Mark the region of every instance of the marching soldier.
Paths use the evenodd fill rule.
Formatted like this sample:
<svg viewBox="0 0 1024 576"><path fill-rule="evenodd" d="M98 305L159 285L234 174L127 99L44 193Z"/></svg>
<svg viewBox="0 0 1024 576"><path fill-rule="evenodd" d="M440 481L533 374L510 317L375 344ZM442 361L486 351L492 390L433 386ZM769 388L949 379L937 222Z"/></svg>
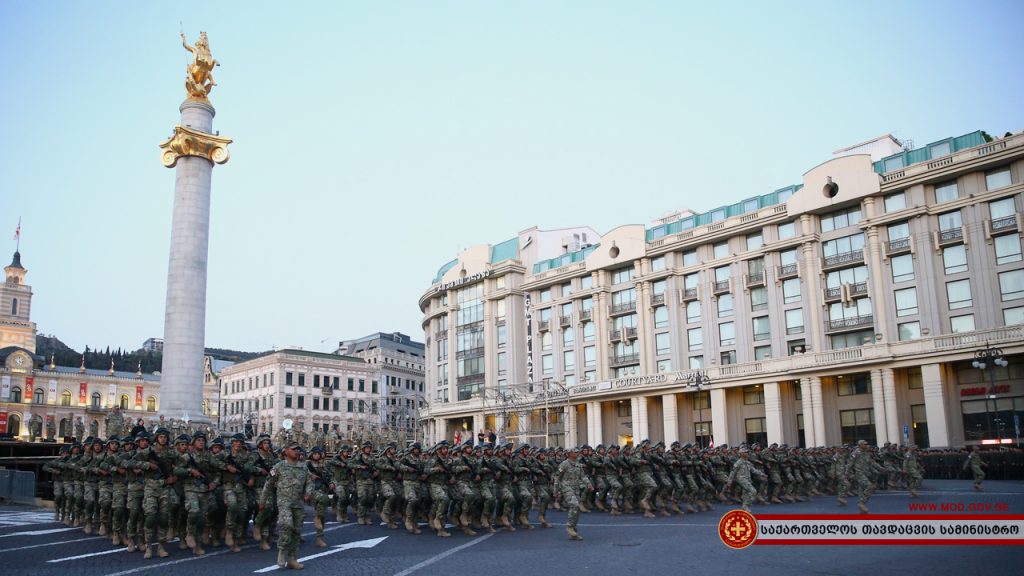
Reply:
<svg viewBox="0 0 1024 576"><path fill-rule="evenodd" d="M985 478L985 474L982 468L988 466L981 457L980 450L980 446L974 445L963 465L963 470L971 469L975 491L981 491L981 486L982 482Z"/></svg>
<svg viewBox="0 0 1024 576"><path fill-rule="evenodd" d="M316 546L322 548L327 546L324 537L324 526L326 519L326 511L330 506L330 496L333 490L323 459L324 454L322 446L314 446L310 453L310 459L306 464L313 486L311 493L311 499L314 509L313 525L316 530Z"/></svg>
<svg viewBox="0 0 1024 576"><path fill-rule="evenodd" d="M310 503L313 483L307 467L299 461L299 450L302 446L297 442L290 442L284 452L285 459L276 463L272 469L261 496L261 511L266 508L268 500L273 498L276 502L280 532L277 563L278 568L302 569L303 565L299 563L296 557L304 514L303 502Z"/></svg>
<svg viewBox="0 0 1024 576"><path fill-rule="evenodd" d="M209 492L216 489L215 473L218 471L212 461L214 456L206 449L206 434L198 431L192 438L192 450L180 456L173 473L185 483L186 510L188 514L186 542L196 556L205 554L200 541L205 528L206 518L209 506Z"/></svg>
<svg viewBox="0 0 1024 576"><path fill-rule="evenodd" d="M557 494L561 495L568 510L567 532L571 540L582 540L576 529L578 521L580 506L578 495L584 486L583 469L578 460L579 452L574 448L567 453L567 458L559 465L556 476Z"/></svg>
<svg viewBox="0 0 1024 576"><path fill-rule="evenodd" d="M751 482L751 476L755 477L763 481L767 479L766 475L751 464L749 460L749 452L747 448L741 448L739 452L739 458L734 462L732 471L726 483L726 488L735 483L742 489L742 510L750 511L749 505L753 502L756 492Z"/></svg>

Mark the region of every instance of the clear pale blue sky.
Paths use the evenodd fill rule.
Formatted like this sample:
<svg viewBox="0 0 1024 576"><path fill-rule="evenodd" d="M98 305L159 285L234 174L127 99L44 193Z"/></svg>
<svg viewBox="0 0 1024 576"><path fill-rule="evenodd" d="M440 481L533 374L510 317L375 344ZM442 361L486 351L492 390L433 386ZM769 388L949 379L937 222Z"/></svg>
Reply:
<svg viewBox="0 0 1024 576"><path fill-rule="evenodd" d="M22 216L22 257L35 293L33 317L42 333L54 333L79 350L85 345L136 348L149 336L162 336L174 171L161 167L157 146L178 122L187 54L179 43L179 21L191 41L204 29L221 64L211 101L218 110L214 128L235 139L230 163L214 169L209 276L207 345L252 350L291 345L330 350L336 340L396 329L423 339L417 302L440 266L470 244L500 242L533 225L548 228L588 224L602 232L684 207L702 211L793 183L837 148L890 132L921 144L981 128L995 134L1024 129L1023 2L554 2L1 2L0 33L7 47L0 65L0 201L6 261L14 250L13 230Z"/></svg>

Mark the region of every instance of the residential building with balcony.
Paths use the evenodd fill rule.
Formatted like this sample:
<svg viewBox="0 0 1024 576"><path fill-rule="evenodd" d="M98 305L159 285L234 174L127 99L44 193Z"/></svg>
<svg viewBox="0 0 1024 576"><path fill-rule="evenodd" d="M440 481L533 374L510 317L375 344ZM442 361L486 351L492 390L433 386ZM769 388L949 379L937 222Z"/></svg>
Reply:
<svg viewBox="0 0 1024 576"><path fill-rule="evenodd" d="M805 173L800 183L699 214L683 210L652 225L623 225L602 235L588 227L547 231L531 228L499 244L472 246L442 267L419 300L425 339L427 409L423 415L427 440L451 439L458 430L492 428L509 438L544 445L627 443L642 439L706 443L773 442L807 446L832 445L861 439L939 447L1012 440L1014 416L1024 420L1024 263L1020 247L1024 180L1024 132L994 139L979 131L909 150L889 135L835 152L832 158ZM971 366L975 351L988 345L1001 347L1010 365L986 372Z"/></svg>

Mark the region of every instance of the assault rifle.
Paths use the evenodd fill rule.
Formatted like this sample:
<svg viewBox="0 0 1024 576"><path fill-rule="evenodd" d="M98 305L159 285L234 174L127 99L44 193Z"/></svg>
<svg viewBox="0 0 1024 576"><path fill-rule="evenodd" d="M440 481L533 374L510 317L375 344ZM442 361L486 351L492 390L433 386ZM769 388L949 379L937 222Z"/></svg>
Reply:
<svg viewBox="0 0 1024 576"><path fill-rule="evenodd" d="M195 484L198 486L206 485L210 483L209 482L205 475L201 473L199 477L194 477ZM193 469L201 472L197 463L194 458L193 454L191 452L187 452L191 467Z"/></svg>
<svg viewBox="0 0 1024 576"><path fill-rule="evenodd" d="M158 457L155 451L151 447L148 451L147 458L150 462L151 461L156 464L158 468L159 477L154 479L164 480L171 476L162 460Z"/></svg>
<svg viewBox="0 0 1024 576"><path fill-rule="evenodd" d="M233 455L229 453L225 459L226 463L234 467L237 471L235 473L236 479L240 480L242 483L247 484L251 479L251 475L243 470L243 468L235 459Z"/></svg>

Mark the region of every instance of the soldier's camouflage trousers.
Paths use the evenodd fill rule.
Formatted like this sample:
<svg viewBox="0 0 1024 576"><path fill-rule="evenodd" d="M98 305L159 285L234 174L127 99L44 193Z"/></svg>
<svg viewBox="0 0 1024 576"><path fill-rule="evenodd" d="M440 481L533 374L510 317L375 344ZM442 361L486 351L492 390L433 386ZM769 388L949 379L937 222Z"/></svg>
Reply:
<svg viewBox="0 0 1024 576"><path fill-rule="evenodd" d="M395 510L401 495L397 481L387 480L383 480L380 487L383 502L381 508L382 513L390 517L395 514Z"/></svg>
<svg viewBox="0 0 1024 576"><path fill-rule="evenodd" d="M58 519L63 519L64 513L64 483L61 481L54 481L53 486L55 511L58 515Z"/></svg>
<svg viewBox="0 0 1024 576"><path fill-rule="evenodd" d="M351 504L355 504L351 496L354 488L352 484L348 482L340 482L335 485L334 496L334 502L335 512L339 522L347 519L348 513L348 508Z"/></svg>
<svg viewBox="0 0 1024 576"><path fill-rule="evenodd" d="M248 499L245 486L241 484L225 484L223 491L224 503L226 507L225 522L225 529L228 531L236 538L240 537L246 528L248 521Z"/></svg>
<svg viewBox="0 0 1024 576"><path fill-rule="evenodd" d="M433 506L429 514L429 518L436 518L443 526L447 517L447 511L449 503L449 496L445 484L436 482L432 482L429 486L430 495L433 502Z"/></svg>
<svg viewBox="0 0 1024 576"><path fill-rule="evenodd" d="M83 521L87 523L91 523L95 520L97 513L98 487L97 482L89 481L83 484L84 514Z"/></svg>
<svg viewBox="0 0 1024 576"><path fill-rule="evenodd" d="M146 479L142 507L144 522L144 541L148 544L160 542L164 542L168 519L168 493L169 487L160 479Z"/></svg>
<svg viewBox="0 0 1024 576"><path fill-rule="evenodd" d="M457 495L457 499L462 503L458 510L461 512L470 515L480 499L480 495L473 483L467 480L459 480L455 486L455 491Z"/></svg>
<svg viewBox="0 0 1024 576"><path fill-rule="evenodd" d="M141 530L143 521L143 511L144 487L142 483L135 482L129 484L126 500L126 504L128 511L128 520L126 528L126 532L129 537L134 538L138 536Z"/></svg>
<svg viewBox="0 0 1024 576"><path fill-rule="evenodd" d="M102 525L110 525L111 519L112 497L113 486L111 482L100 482L98 489L98 514L97 512L98 522Z"/></svg>
<svg viewBox="0 0 1024 576"><path fill-rule="evenodd" d="M299 543L304 516L305 511L303 506L294 506L289 502L278 501L277 506L278 514L277 518L279 529L278 549L290 553L294 553Z"/></svg>
<svg viewBox="0 0 1024 576"><path fill-rule="evenodd" d="M561 484L559 490L560 494L562 498L563 504L567 507L568 511L567 528L575 528L578 522L580 505L578 497L578 491L576 487L565 484Z"/></svg>
<svg viewBox="0 0 1024 576"><path fill-rule="evenodd" d="M111 528L113 532L120 534L125 533L128 514L127 513L127 494L128 488L126 483L114 481L112 485L111 498Z"/></svg>
<svg viewBox="0 0 1024 576"><path fill-rule="evenodd" d="M649 506L653 505L652 500L658 488L658 484L651 473L643 473L639 475L638 479L640 483L641 491L640 499L642 504L645 503Z"/></svg>
<svg viewBox="0 0 1024 576"><path fill-rule="evenodd" d="M607 486L607 494L611 501L618 506L617 502L622 498L623 486L616 475L612 474L606 474L604 477L604 481Z"/></svg>
<svg viewBox="0 0 1024 576"><path fill-rule="evenodd" d="M419 513L420 496L419 489L419 482L412 480L402 482L403 495L405 502L405 510L404 517L414 523L418 521Z"/></svg>
<svg viewBox="0 0 1024 576"><path fill-rule="evenodd" d="M196 487L189 486L185 489L186 508L188 516L187 523L187 534L192 536L198 540L202 535L205 528L209 505L209 493L205 490L200 490Z"/></svg>
<svg viewBox="0 0 1024 576"><path fill-rule="evenodd" d="M374 505L375 495L374 490L375 488L373 480L365 479L359 479L356 484L357 504L357 516L361 519L369 519L371 511Z"/></svg>

